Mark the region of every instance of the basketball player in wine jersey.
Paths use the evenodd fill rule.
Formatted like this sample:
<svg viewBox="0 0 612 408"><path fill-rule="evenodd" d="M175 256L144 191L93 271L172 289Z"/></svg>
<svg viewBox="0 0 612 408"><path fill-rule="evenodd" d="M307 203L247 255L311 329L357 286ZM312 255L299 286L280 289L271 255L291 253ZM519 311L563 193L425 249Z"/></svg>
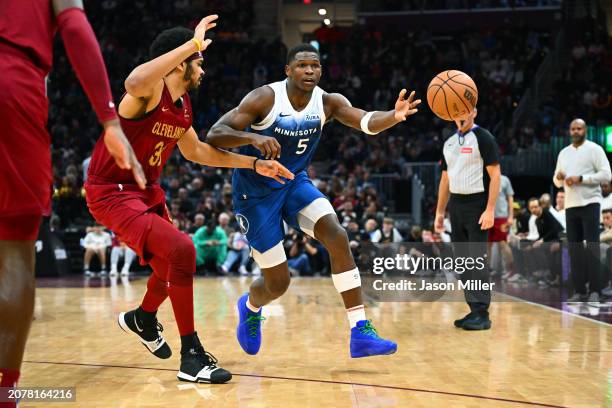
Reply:
<svg viewBox="0 0 612 408"><path fill-rule="evenodd" d="M181 361L178 378L183 381L221 383L231 380L231 373L217 366L215 358L203 348L194 327L193 292L193 277L196 267L196 253L191 238L174 227L170 220L165 203L165 194L158 182L163 167L177 144L184 158L201 164L220 167L235 167L284 182L283 178L292 179L293 175L278 162L225 152L199 141L192 124L193 114L188 91L199 87L204 73L202 53L212 41L204 38L206 30L215 26L216 15L203 18L194 31L179 27L166 30L156 37L150 48L152 60L135 68L125 81L126 92L117 108L121 122L149 181L144 192L133 185L128 173L115 165L99 142L94 150L89 169L86 187L88 206L95 219L115 232L119 238L138 253L142 262L151 264L153 272L148 281L144 299L137 309L119 315L119 325L124 331L134 333L152 354L160 358L170 358L170 348L160 333L164 329L157 321L156 312L164 300L169 296L181 337Z"/></svg>
<svg viewBox="0 0 612 408"><path fill-rule="evenodd" d="M47 129L48 103L45 86L46 77L52 66L54 34L60 33L70 62L96 113L98 119L104 128L103 142L118 167L125 169L131 183L137 182L143 189L146 182L141 168L121 128L115 111L105 66L98 43L85 14L81 0L1 0L0 5L0 129L0 388L15 386L20 375L20 368L34 309L34 246L42 216L50 214L52 175L50 147L51 141ZM14 407L16 402L0 402L0 407Z"/></svg>
<svg viewBox="0 0 612 408"><path fill-rule="evenodd" d="M342 296L351 328L350 353L353 358L396 353L397 345L380 337L366 316L361 294L360 274L352 257L346 232L341 226L330 203L317 189L309 179L306 170L312 158L326 121L336 119L346 125L369 134L375 134L396 125L415 113L420 100L414 101L414 92L405 100L406 90L401 91L393 109L385 112L367 112L353 107L345 97L339 94L328 94L317 86L321 76L320 58L317 49L305 43L289 50L285 72L288 79L258 88L248 94L236 108L226 114L210 129L207 141L217 147L241 147L241 153L276 158L297 176L285 185L242 170L235 171L233 177L234 208L241 227L251 245L254 259L262 269L264 275L252 283L250 291L238 300L239 320L237 335L239 343L248 354L257 354L261 344L261 307L282 295L288 288L290 277L283 245L283 220L321 242L329 252L334 286Z"/></svg>

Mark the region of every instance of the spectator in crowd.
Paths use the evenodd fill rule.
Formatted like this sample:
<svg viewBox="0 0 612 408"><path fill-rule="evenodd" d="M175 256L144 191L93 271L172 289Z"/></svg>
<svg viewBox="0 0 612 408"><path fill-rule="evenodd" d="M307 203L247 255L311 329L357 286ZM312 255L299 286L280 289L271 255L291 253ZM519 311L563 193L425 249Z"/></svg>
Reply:
<svg viewBox="0 0 612 408"><path fill-rule="evenodd" d="M606 182L601 184L602 196L601 208L602 212L607 209L611 209L612 207L612 183L610 182Z"/></svg>
<svg viewBox="0 0 612 408"><path fill-rule="evenodd" d="M189 192L187 188L181 187L178 191L177 198L177 202L179 210L181 214L187 214L191 213L194 209L194 205L189 197Z"/></svg>
<svg viewBox="0 0 612 408"><path fill-rule="evenodd" d="M603 229L600 235L600 241L605 244L612 245L612 209L605 209L603 212Z"/></svg>
<svg viewBox="0 0 612 408"><path fill-rule="evenodd" d="M229 225L230 221L230 216L226 213L224 212L219 214L218 219L218 226L223 230L229 238L234 231L234 229Z"/></svg>
<svg viewBox="0 0 612 408"><path fill-rule="evenodd" d="M224 274L228 274L236 262L239 261L238 271L240 275L247 275L248 273L246 267L249 261L250 251L248 241L245 235L238 231L234 231L229 235L228 244L228 253L225 262L221 265L221 269Z"/></svg>
<svg viewBox="0 0 612 408"><path fill-rule="evenodd" d="M494 226L489 230L488 241L488 255L490 260L492 260L492 249L494 244L497 244L502 255L506 270L510 271L514 270L512 251L507 241L509 230L513 224L514 191L510 179L506 176L502 174L500 180L500 191L496 203L494 214ZM491 271L496 269L491 265Z"/></svg>
<svg viewBox="0 0 612 408"><path fill-rule="evenodd" d="M536 216L536 224L538 232L538 240L533 243L533 248L542 248L545 256L548 261L549 270L551 275L550 284L559 286L560 282L561 259L560 246L560 234L563 230L562 226L550 212L549 208L542 207L540 204L541 200L536 200L532 199L529 203L529 207L532 214Z"/></svg>
<svg viewBox="0 0 612 408"><path fill-rule="evenodd" d="M289 247L288 256L288 264L289 270L292 276L297 276L309 274L312 272L311 258L317 255L319 251L318 247L310 237L298 231L291 229L289 232L289 236L286 240L286 248Z"/></svg>
<svg viewBox="0 0 612 408"><path fill-rule="evenodd" d="M600 240L602 244L602 248L605 254L605 258L606 260L604 269L605 273L604 284L608 284L606 288L602 290L602 295L608 297L612 297L612 286L610 283L612 280L612 209L608 208L603 211L603 230L600 235Z"/></svg>
<svg viewBox="0 0 612 408"><path fill-rule="evenodd" d="M188 230L189 234L195 234L197 230L204 226L205 222L205 218L204 214L200 213L196 213L193 218L193 224L190 226Z"/></svg>
<svg viewBox="0 0 612 408"><path fill-rule="evenodd" d="M118 272L118 264L119 260L123 257L123 264L121 272L121 276L125 277L129 276L130 268L133 261L136 257L136 253L125 244L117 239L116 236L113 236L111 254L111 265L110 276L113 277L117 276Z"/></svg>
<svg viewBox="0 0 612 408"><path fill-rule="evenodd" d="M382 228L375 230L372 234L372 243L398 243L402 242L403 238L399 231L394 226L394 219L386 216L383 220Z"/></svg>
<svg viewBox="0 0 612 408"><path fill-rule="evenodd" d="M372 240L373 235L378 229L378 224L376 220L374 219L369 219L365 222L364 227L364 232L368 234L370 236L370 240Z"/></svg>
<svg viewBox="0 0 612 408"><path fill-rule="evenodd" d="M516 232L511 235L509 241L513 253L513 257L515 264L515 269L507 271L502 275L502 279L506 279L509 282L517 282L525 279L525 275L535 267L533 266L543 263L530 257L534 242L538 240L539 234L536 223L539 205L539 200L536 198L531 198L527 203L527 211L521 210L519 202L515 207L515 226Z"/></svg>
<svg viewBox="0 0 612 408"><path fill-rule="evenodd" d="M84 267L83 267L85 276L92 276L93 274L90 270L90 263L93 256L96 255L100 262L100 274L104 276L106 273L106 253L107 249L112 243L110 234L104 230L102 226L98 225L94 225L86 235L83 240L82 246L85 248L84 259Z"/></svg>
<svg viewBox="0 0 612 408"><path fill-rule="evenodd" d="M224 230L218 226L215 219L212 218L207 221L206 225L198 229L192 238L196 249L196 266L202 267L218 272L226 259L227 253L227 236Z"/></svg>
<svg viewBox="0 0 612 408"><path fill-rule="evenodd" d="M556 195L555 202L555 206L550 209L551 214L557 219L562 226L564 232L566 228L565 207L565 193L563 190L559 190Z"/></svg>

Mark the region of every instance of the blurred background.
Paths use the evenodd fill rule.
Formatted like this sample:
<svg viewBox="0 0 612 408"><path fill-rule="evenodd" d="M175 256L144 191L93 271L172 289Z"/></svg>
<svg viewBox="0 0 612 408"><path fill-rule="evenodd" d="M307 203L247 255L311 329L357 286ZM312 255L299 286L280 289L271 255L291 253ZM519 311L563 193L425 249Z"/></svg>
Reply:
<svg viewBox="0 0 612 408"><path fill-rule="evenodd" d="M200 89L193 94L194 127L203 141L211 125L255 87L283 79L287 48L306 41L320 49L324 72L320 86L328 92L341 92L355 105L366 110L391 110L400 90L405 87L424 100L418 114L388 131L372 137L333 122L326 126L314 161L308 170L317 187L329 197L343 225L348 229L352 247L357 256L365 243L447 242L450 237L432 232L443 141L455 131L455 125L438 119L425 104L427 84L440 71L459 68L474 78L479 90L477 123L493 132L502 152L502 173L510 178L516 196L514 236L527 239L529 213L524 201L547 194L540 202L562 213L563 203L551 181L558 151L569 143L568 126L572 118L581 117L588 123L588 137L612 153L612 2L592 0L410 0L317 1L313 0L85 0L85 9L99 41L106 62L116 102L124 92L123 81L135 66L147 60L150 42L161 30L178 25L193 28L204 15L220 14L219 25L209 36L215 40L204 56L205 79ZM39 277L83 273L83 259L88 242L104 243L105 258L93 255L92 270L112 270L111 249L122 245L108 232L96 228L85 204L83 187L90 155L101 129L58 41L55 48L55 64L47 85L50 104L49 122L54 168L53 213L41 230L37 268ZM177 227L193 235L197 246L203 239L221 242L211 250L197 251L200 274L258 273L258 268L248 259L248 242L239 234L231 203L231 170L208 168L187 162L177 150L163 171L162 186L167 191L167 204ZM324 247L295 231L287 230L286 247L293 273L304 275L329 273ZM525 265L517 272L524 281L551 283L536 273L542 265ZM131 273L146 273L135 261L125 270ZM604 186L610 204L609 186ZM521 248L513 249L519 257Z"/></svg>

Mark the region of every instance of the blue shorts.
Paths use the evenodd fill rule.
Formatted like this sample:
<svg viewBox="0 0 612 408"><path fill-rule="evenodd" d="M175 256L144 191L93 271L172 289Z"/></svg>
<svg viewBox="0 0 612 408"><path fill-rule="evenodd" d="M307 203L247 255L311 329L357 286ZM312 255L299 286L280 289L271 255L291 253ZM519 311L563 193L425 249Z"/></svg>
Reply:
<svg viewBox="0 0 612 408"><path fill-rule="evenodd" d="M278 189L263 197L244 198L235 194L233 198L236 217L242 232L246 235L251 247L262 253L272 248L284 239L283 220L292 227L299 229L297 218L298 213L316 199L325 197L313 184L304 171L296 175L295 179L282 188Z"/></svg>

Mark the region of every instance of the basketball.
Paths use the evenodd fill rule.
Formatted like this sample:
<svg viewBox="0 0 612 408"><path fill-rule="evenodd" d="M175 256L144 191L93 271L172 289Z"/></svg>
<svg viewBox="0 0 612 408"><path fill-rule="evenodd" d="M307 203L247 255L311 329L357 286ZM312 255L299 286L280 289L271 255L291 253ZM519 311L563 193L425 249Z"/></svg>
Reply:
<svg viewBox="0 0 612 408"><path fill-rule="evenodd" d="M433 78L428 87L427 92L427 99L430 109L439 117L444 120L452 121L465 115L471 112L475 109L478 98L478 91L474 82L470 76L458 70L448 70L440 73Z"/></svg>

